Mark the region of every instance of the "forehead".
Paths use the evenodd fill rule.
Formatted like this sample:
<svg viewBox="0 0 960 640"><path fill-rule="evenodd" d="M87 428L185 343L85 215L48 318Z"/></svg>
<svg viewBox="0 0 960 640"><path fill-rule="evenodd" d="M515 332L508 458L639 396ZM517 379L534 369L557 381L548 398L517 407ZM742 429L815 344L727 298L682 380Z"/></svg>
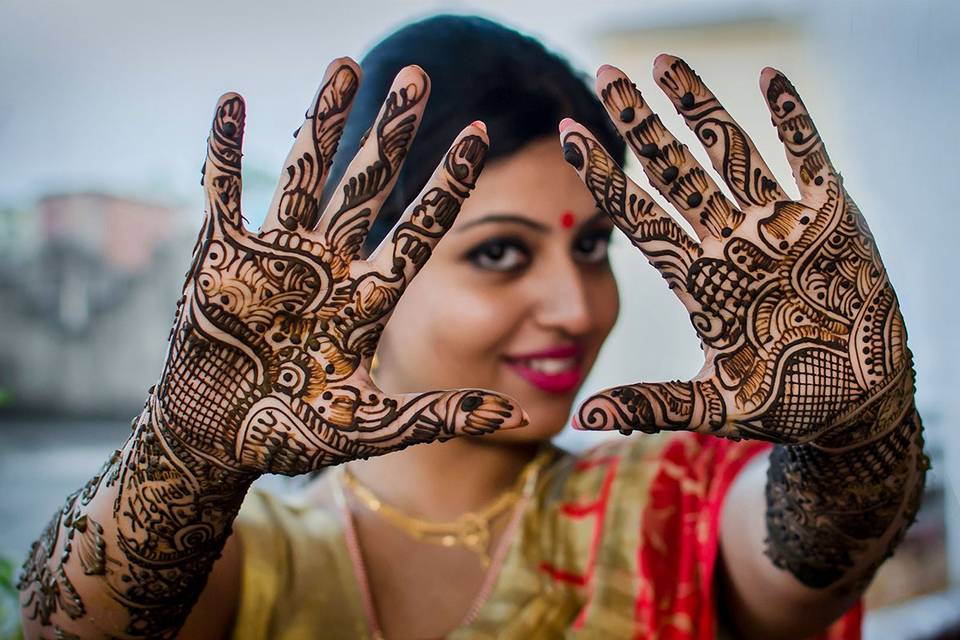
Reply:
<svg viewBox="0 0 960 640"><path fill-rule="evenodd" d="M465 203L454 226L493 213L505 213L518 214L550 226L565 226L564 221L571 213L577 222L593 214L597 209L592 197L572 167L564 161L559 141L551 137L533 142L508 157L495 160L486 165L474 191Z"/></svg>

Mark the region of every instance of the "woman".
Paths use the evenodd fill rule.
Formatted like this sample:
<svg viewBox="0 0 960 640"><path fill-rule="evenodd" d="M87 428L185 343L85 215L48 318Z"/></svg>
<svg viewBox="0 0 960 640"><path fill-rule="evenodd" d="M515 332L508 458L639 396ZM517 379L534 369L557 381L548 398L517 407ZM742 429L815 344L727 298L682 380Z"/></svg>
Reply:
<svg viewBox="0 0 960 640"><path fill-rule="evenodd" d="M535 42L485 20L443 16L406 27L376 46L359 67L347 58L333 62L298 134L265 224L257 235L243 229L239 208L243 101L230 93L217 104L204 174L208 210L171 335L167 364L126 444L58 514L30 553L21 583L27 635L172 637L186 621L182 637L711 637L721 631L744 637L858 636L856 608L827 630L855 601L916 513L926 465L913 397L912 367L897 303L862 217L844 191L797 92L783 76L767 68L760 82L803 195L790 201L744 133L684 61L661 55L654 76L700 139L737 202L729 201L711 177L669 133L623 73L606 65L597 72L598 104L567 65ZM705 350L705 367L693 381L623 386L600 393L576 410L577 427L594 429L693 431L668 437L634 436L576 457L549 447L617 315L617 289L605 255L614 222L662 274L690 313ZM691 225L695 240L619 169L625 148L617 133L633 148L650 181ZM263 473L304 474L334 464L293 501L248 488ZM437 442L363 462L358 460L429 441ZM340 139L356 158L333 154Z"/></svg>

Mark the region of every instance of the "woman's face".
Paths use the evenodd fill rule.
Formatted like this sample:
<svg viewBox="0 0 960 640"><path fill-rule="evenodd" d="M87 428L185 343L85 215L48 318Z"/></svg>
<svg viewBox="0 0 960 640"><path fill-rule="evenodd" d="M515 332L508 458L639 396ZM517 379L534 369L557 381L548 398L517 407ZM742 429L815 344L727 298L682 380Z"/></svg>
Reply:
<svg viewBox="0 0 960 640"><path fill-rule="evenodd" d="M619 307L617 287L606 254L613 223L602 214L572 168L564 160L556 139L544 139L530 144L510 157L489 163L455 222L424 267L404 293L384 331L378 351L377 383L388 393L471 387L485 388L511 395L530 414L531 424L526 428L495 435L499 439L525 441L549 439L565 425L576 391L593 364L603 342L615 323Z"/></svg>

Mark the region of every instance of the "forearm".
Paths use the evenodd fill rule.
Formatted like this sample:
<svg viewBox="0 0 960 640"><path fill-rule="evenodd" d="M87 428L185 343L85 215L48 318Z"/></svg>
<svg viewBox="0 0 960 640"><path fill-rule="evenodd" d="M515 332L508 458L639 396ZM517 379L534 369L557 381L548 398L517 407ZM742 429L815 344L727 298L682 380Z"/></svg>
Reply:
<svg viewBox="0 0 960 640"><path fill-rule="evenodd" d="M739 476L726 501L721 529L721 565L718 575L722 582L725 608L741 636L747 638L805 638L821 630L850 607L869 582L879 565L891 554L919 508L927 461L922 449L921 425L912 398L912 380L903 380L902 392L879 397L842 435L815 445L775 446L768 460L758 460Z"/></svg>
<svg viewBox="0 0 960 640"><path fill-rule="evenodd" d="M46 629L62 630L64 637L173 637L202 590L212 566L230 533L233 522L252 477L229 471L181 445L165 427L152 397L122 450L116 451L98 475L70 497L32 548L20 580L22 615L27 637L37 637Z"/></svg>
<svg viewBox="0 0 960 640"><path fill-rule="evenodd" d="M919 509L928 461L924 454L920 417L911 401L889 430L864 444L832 447L822 445L776 446L771 454L766 491L767 554L775 566L787 570L806 586L838 594L862 591L882 562L891 555Z"/></svg>

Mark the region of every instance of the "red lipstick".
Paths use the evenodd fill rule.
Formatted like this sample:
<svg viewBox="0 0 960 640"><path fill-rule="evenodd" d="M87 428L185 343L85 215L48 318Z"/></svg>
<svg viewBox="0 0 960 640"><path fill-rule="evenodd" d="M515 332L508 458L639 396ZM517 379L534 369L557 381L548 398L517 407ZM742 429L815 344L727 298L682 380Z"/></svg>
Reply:
<svg viewBox="0 0 960 640"><path fill-rule="evenodd" d="M535 352L506 356L504 361L512 371L542 391L554 394L566 394L578 388L583 378L582 364L583 356L583 348L578 345L570 345L550 348Z"/></svg>

